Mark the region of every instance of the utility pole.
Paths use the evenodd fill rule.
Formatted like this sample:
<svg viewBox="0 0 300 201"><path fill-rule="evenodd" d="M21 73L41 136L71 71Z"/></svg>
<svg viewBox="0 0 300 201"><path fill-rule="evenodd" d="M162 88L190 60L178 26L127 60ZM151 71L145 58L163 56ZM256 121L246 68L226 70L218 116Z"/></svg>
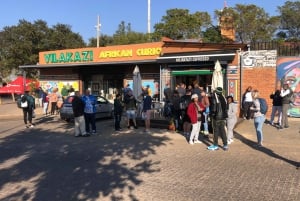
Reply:
<svg viewBox="0 0 300 201"><path fill-rule="evenodd" d="M97 31L97 49L99 46L100 32L100 28L101 26L100 21L100 17L98 14L97 21L97 25L95 27Z"/></svg>
<svg viewBox="0 0 300 201"><path fill-rule="evenodd" d="M148 28L148 34L152 33L151 32L151 24L150 26L151 22L151 13L150 15L151 7L151 0L148 0L148 24L147 22Z"/></svg>

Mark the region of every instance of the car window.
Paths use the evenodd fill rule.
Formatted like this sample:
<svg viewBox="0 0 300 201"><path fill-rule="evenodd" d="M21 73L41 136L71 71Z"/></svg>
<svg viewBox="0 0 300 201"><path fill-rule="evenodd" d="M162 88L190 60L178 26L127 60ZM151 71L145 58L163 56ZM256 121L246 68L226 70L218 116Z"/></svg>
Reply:
<svg viewBox="0 0 300 201"><path fill-rule="evenodd" d="M103 97L97 97L97 103L102 104L106 104L107 102L107 100Z"/></svg>

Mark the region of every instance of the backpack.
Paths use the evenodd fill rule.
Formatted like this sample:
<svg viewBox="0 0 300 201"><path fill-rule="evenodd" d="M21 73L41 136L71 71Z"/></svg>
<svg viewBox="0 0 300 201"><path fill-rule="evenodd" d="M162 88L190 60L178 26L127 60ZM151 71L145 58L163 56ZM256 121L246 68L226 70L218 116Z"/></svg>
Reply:
<svg viewBox="0 0 300 201"><path fill-rule="evenodd" d="M260 105L260 112L265 115L266 114L268 110L268 106L266 100L263 98L258 98Z"/></svg>
<svg viewBox="0 0 300 201"><path fill-rule="evenodd" d="M28 108L28 104L27 97L24 95L22 95L21 98L21 105L20 103L21 107L22 108Z"/></svg>
<svg viewBox="0 0 300 201"><path fill-rule="evenodd" d="M164 106L163 113L165 118L166 117L171 117L172 115L172 104L170 103L166 103Z"/></svg>

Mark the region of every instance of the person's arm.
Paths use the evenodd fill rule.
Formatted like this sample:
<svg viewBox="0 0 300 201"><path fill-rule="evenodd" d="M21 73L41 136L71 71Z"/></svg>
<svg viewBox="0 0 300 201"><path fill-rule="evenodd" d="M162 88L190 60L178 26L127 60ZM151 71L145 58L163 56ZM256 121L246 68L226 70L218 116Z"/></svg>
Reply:
<svg viewBox="0 0 300 201"><path fill-rule="evenodd" d="M287 96L286 95L290 94L290 89L284 90L282 88L280 96L283 97Z"/></svg>

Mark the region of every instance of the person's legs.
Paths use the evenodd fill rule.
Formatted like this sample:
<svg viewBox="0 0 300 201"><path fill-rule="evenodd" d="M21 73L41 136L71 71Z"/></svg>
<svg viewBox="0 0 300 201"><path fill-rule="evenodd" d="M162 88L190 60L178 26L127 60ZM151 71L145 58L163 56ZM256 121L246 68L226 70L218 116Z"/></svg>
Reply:
<svg viewBox="0 0 300 201"><path fill-rule="evenodd" d="M90 125L89 127L90 123L89 114L88 113L84 113L84 117L85 121L86 132L89 133L90 131Z"/></svg>
<svg viewBox="0 0 300 201"><path fill-rule="evenodd" d="M195 131L194 142L199 142L199 138L198 140L199 137L199 134L201 126L201 121L198 121L195 125Z"/></svg>
<svg viewBox="0 0 300 201"><path fill-rule="evenodd" d="M207 135L208 135L208 114L204 112L203 114L204 116L203 126L204 128L204 134Z"/></svg>
<svg viewBox="0 0 300 201"><path fill-rule="evenodd" d="M272 110L271 114L270 123L273 124L274 123L274 119L277 109L277 107L276 106L272 106Z"/></svg>
<svg viewBox="0 0 300 201"><path fill-rule="evenodd" d="M26 126L27 124L27 118L28 110L27 109L23 109L23 119Z"/></svg>
<svg viewBox="0 0 300 201"><path fill-rule="evenodd" d="M195 143L192 141L194 140L197 133L198 128L196 127L198 127L198 123L194 123L193 125L192 123L192 129L191 134L189 139L189 143L191 144ZM199 135L199 130L198 133Z"/></svg>
<svg viewBox="0 0 300 201"><path fill-rule="evenodd" d="M79 128L80 132L82 135L86 135L85 120L83 115L79 117L78 118Z"/></svg>
<svg viewBox="0 0 300 201"><path fill-rule="evenodd" d="M256 130L257 137L257 141L259 145L262 145L263 138L263 134L262 130L264 121L265 121L265 117L263 116L258 116L260 117L256 117L254 120L254 122Z"/></svg>
<svg viewBox="0 0 300 201"><path fill-rule="evenodd" d="M219 134L222 140L224 146L227 146L228 140L227 142L227 137L225 127L226 123L225 120L220 120L219 122L218 120Z"/></svg>
<svg viewBox="0 0 300 201"><path fill-rule="evenodd" d="M219 130L218 121L217 120L213 120L213 144L217 146L218 146L218 140Z"/></svg>
<svg viewBox="0 0 300 201"><path fill-rule="evenodd" d="M47 114L48 106L48 102L44 102L43 107L43 114L46 115Z"/></svg>
<svg viewBox="0 0 300 201"><path fill-rule="evenodd" d="M81 134L80 131L80 117L74 117L75 128L74 126L75 137L79 136Z"/></svg>
<svg viewBox="0 0 300 201"><path fill-rule="evenodd" d="M232 140L233 138L233 131L236 121L236 119L227 119L227 135L228 141Z"/></svg>
<svg viewBox="0 0 300 201"><path fill-rule="evenodd" d="M277 124L278 122L279 126L281 126L282 120L282 106L277 106L278 114L278 119Z"/></svg>
<svg viewBox="0 0 300 201"><path fill-rule="evenodd" d="M286 127L288 127L288 118L287 114L289 106L289 104L283 104L282 109L282 121L281 126Z"/></svg>
<svg viewBox="0 0 300 201"><path fill-rule="evenodd" d="M32 118L33 110L32 109L28 109L28 121L32 126Z"/></svg>
<svg viewBox="0 0 300 201"><path fill-rule="evenodd" d="M94 133L96 132L96 120L95 113L91 113L93 114L90 114L90 120L93 134Z"/></svg>

